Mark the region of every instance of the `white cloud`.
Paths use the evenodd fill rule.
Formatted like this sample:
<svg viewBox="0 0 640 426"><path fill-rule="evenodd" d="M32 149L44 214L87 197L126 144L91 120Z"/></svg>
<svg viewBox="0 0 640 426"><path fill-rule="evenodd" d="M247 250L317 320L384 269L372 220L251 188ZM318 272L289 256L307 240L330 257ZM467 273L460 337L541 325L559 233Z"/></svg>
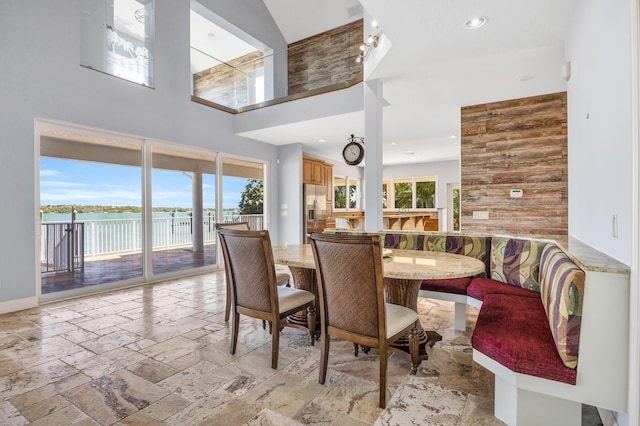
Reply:
<svg viewBox="0 0 640 426"><path fill-rule="evenodd" d="M41 181L41 187L52 187L61 188L82 187L87 186L83 183L68 182L62 181L48 181L44 180L46 181Z"/></svg>
<svg viewBox="0 0 640 426"><path fill-rule="evenodd" d="M57 177L62 176L62 174L59 170L49 169L45 169L40 171L40 176L43 177Z"/></svg>

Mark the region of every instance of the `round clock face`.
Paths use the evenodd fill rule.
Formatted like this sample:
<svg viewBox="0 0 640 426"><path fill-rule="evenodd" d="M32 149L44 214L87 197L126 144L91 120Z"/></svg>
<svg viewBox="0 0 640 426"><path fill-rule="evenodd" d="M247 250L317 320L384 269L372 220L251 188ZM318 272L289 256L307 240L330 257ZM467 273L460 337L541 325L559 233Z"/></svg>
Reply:
<svg viewBox="0 0 640 426"><path fill-rule="evenodd" d="M350 142L344 147L343 152L343 157L346 163L350 165L357 165L363 160L364 156L364 147L360 144L356 142Z"/></svg>

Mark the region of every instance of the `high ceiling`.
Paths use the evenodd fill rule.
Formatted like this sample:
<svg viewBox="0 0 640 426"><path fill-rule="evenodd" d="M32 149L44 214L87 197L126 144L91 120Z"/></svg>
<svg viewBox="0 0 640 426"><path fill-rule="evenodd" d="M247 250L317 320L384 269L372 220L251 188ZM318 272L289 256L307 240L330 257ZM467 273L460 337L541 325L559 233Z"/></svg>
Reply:
<svg viewBox="0 0 640 426"><path fill-rule="evenodd" d="M378 21L380 29L391 44L390 50L370 76L382 80L384 100L389 104L384 108L383 139L384 146L383 163L387 165L459 159L460 141L460 107L566 90L566 84L561 77L561 66L569 59L564 57L564 37L575 0L446 0L360 0L363 9L359 9L357 0L333 0L320 2L309 0L263 0L289 43L357 19L360 12ZM364 134L364 113L353 113L267 129L252 134L253 138L276 144L299 142L303 144L304 151L340 161L340 155L349 133ZM462 25L474 16L486 16L487 22L481 29L468 30ZM373 31L365 27L365 35Z"/></svg>

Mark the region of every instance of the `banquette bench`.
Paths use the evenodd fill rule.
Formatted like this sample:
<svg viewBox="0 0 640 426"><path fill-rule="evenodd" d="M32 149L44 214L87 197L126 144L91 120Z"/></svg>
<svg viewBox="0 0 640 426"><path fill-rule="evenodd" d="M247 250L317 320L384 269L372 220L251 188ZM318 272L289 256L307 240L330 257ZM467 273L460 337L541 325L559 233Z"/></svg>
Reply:
<svg viewBox="0 0 640 426"><path fill-rule="evenodd" d="M483 235L450 234L412 231L384 231L385 248L440 251L476 257L486 264L485 273L475 277L423 281L419 296L455 302L455 330L466 330L466 304L480 308L472 336L473 360L495 374L495 416L510 425L581 425L581 403L618 412L627 412L627 378L629 273L623 268L592 267L570 255L554 241ZM574 245L586 251L587 247L576 241Z"/></svg>

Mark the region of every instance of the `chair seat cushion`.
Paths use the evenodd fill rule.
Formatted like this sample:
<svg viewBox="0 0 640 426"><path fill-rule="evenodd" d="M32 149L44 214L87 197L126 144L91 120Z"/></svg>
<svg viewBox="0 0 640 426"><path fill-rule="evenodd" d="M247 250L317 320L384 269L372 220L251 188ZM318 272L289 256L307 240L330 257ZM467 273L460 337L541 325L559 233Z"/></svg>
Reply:
<svg viewBox="0 0 640 426"><path fill-rule="evenodd" d="M289 274L285 272L276 272L276 281L278 286L285 286L289 284L290 278Z"/></svg>
<svg viewBox="0 0 640 426"><path fill-rule="evenodd" d="M540 298L536 298L495 294L485 296L472 337L472 347L506 367L515 372L575 385L576 381L576 370L566 367L559 355L549 327L547 317Z"/></svg>
<svg viewBox="0 0 640 426"><path fill-rule="evenodd" d="M423 280L420 289L437 292L442 292L454 294L466 295L468 286L470 285L471 279L470 277L464 277L460 278L436 279Z"/></svg>
<svg viewBox="0 0 640 426"><path fill-rule="evenodd" d="M305 290L298 289L287 287L281 287L277 287L279 308L280 313L284 313L304 304L315 300L314 294Z"/></svg>
<svg viewBox="0 0 640 426"><path fill-rule="evenodd" d="M473 278L467 289L467 295L483 302L486 296L490 294L500 294L518 296L534 298L540 300L540 293L530 290L508 284L488 278Z"/></svg>
<svg viewBox="0 0 640 426"><path fill-rule="evenodd" d="M397 334L407 327L414 323L418 320L418 315L416 311L406 307L389 303L385 303L386 315L386 325L387 339Z"/></svg>

